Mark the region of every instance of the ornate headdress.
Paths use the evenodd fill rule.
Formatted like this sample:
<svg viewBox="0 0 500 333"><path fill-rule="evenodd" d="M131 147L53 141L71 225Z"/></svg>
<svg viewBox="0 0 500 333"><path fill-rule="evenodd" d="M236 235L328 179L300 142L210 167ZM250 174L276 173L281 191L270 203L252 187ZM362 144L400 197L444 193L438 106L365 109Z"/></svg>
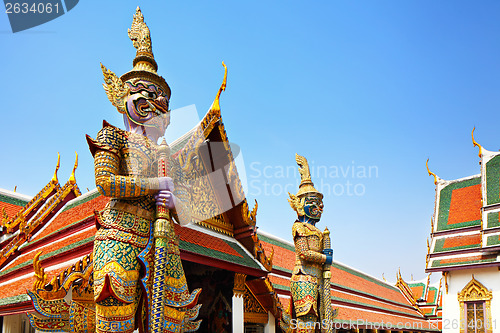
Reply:
<svg viewBox="0 0 500 333"><path fill-rule="evenodd" d="M319 197L323 199L323 194L316 190L312 181L311 180L310 172L308 163L306 158L297 154L296 155L296 161L299 167L299 172L301 176L301 182L299 186L299 190L296 195L297 197L301 197L307 194L314 194Z"/></svg>
<svg viewBox="0 0 500 333"><path fill-rule="evenodd" d="M128 29L128 35L137 51L136 55L133 61L134 68L120 77L123 82L136 78L145 79L157 84L162 87L167 95L168 99L170 99L171 91L165 79L157 74L158 66L154 58L152 50L152 45L149 28L144 21L144 17L139 7L138 6L134 15L132 25L130 29Z"/></svg>
<svg viewBox="0 0 500 333"><path fill-rule="evenodd" d="M133 61L133 69L123 75L119 78L111 71L101 64L102 69L105 81L103 85L109 99L113 105L117 108L120 113L125 113L125 108L124 104L128 95L129 90L124 84L125 82L136 78L146 80L154 83L161 87L165 92L168 100L170 99L171 91L165 79L157 74L158 66L154 58L149 28L144 21L144 16L138 6L134 15L132 25L128 32L129 37L132 41L134 46L137 50L136 56Z"/></svg>
<svg viewBox="0 0 500 333"><path fill-rule="evenodd" d="M288 193L290 197L289 202L292 208L300 214L304 214L303 208L304 204L304 200L305 196L309 194L314 195L322 199L323 198L323 194L316 190L312 181L311 180L310 172L308 163L306 158L297 154L294 156L299 167L299 171L301 178L301 182L299 186L299 190L296 195Z"/></svg>

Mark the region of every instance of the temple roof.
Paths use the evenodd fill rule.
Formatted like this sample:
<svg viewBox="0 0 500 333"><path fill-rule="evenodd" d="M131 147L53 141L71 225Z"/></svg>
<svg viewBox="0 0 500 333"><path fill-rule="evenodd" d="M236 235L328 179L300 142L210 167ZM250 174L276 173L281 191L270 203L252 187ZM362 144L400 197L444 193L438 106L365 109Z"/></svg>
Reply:
<svg viewBox="0 0 500 333"><path fill-rule="evenodd" d="M14 258L0 268L0 315L4 306L26 299L26 289L31 289L34 280L33 259L38 252L43 251L40 260L48 276L48 280L88 254L92 252L94 237L96 230L95 225L94 210L102 210L110 198L100 196L96 189L70 201L28 241L22 244L16 252ZM182 259L240 272L257 277L265 275L265 268L253 256L249 251L233 238L219 234L213 231L194 225L187 227L176 226L176 232L179 237L179 243Z"/></svg>
<svg viewBox="0 0 500 333"><path fill-rule="evenodd" d="M0 189L0 212L4 217L4 212L9 216L13 216L17 214L21 209L23 207L32 199L32 197L8 190Z"/></svg>
<svg viewBox="0 0 500 333"><path fill-rule="evenodd" d="M334 322L346 323L350 320L355 322L359 319L364 319L364 324L373 323L392 323L395 329L397 323L407 323L412 326L412 331L437 331L437 327L427 321L423 314L412 305L399 288L337 261L334 261L331 267L332 276L331 281L332 306L338 310L338 314ZM273 268L269 278L285 309L290 305L290 278L295 262L295 251L294 244L259 230L259 237L264 247L268 252L274 249ZM364 328L361 324L359 328Z"/></svg>
<svg viewBox="0 0 500 333"><path fill-rule="evenodd" d="M447 181L440 179L436 179L436 194L434 214L432 221L432 228L428 251L426 272L445 271L482 266L500 266L500 261L497 257L500 247L500 222L499 218L500 204L500 153L488 151L481 147L480 152L480 174L452 181Z"/></svg>
<svg viewBox="0 0 500 333"><path fill-rule="evenodd" d="M430 274L426 279L419 281L403 282L411 289L416 303L421 312L428 318L434 320L442 318L442 278L437 283L430 285Z"/></svg>

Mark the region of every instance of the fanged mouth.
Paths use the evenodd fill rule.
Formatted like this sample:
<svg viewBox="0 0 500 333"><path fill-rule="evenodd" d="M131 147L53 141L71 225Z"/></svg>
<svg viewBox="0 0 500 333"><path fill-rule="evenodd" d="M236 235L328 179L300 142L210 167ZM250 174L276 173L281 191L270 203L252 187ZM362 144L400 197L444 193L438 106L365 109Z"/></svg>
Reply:
<svg viewBox="0 0 500 333"><path fill-rule="evenodd" d="M146 117L150 112L153 113L153 112L157 114L157 115L161 115L162 113L155 105L148 100L146 99L141 99L134 101L134 104L138 114L143 117Z"/></svg>

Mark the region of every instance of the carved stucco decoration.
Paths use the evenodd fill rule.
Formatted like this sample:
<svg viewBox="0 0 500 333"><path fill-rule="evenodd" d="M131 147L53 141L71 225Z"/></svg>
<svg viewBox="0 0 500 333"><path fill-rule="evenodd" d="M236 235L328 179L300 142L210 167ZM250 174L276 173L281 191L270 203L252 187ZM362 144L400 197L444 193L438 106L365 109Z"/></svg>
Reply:
<svg viewBox="0 0 500 333"><path fill-rule="evenodd" d="M492 333L491 301L492 297L492 292L488 290L485 286L475 279L473 274L471 281L458 293L458 300L460 304L460 333L465 333L467 330L466 314L465 305L467 302L471 302L484 301L484 315L486 323L486 333Z"/></svg>

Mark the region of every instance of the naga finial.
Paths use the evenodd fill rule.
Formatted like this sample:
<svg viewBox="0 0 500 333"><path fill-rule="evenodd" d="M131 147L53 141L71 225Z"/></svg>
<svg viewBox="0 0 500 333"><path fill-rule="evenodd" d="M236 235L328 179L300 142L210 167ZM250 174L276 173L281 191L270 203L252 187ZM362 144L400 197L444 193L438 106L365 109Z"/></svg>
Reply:
<svg viewBox="0 0 500 333"><path fill-rule="evenodd" d="M141 11L139 6L138 6L134 15L132 25L130 29L128 29L128 35L132 42L133 42L133 46L137 49L137 53L146 53L152 55L152 46L150 34L150 30L144 21L144 17Z"/></svg>
<svg viewBox="0 0 500 333"><path fill-rule="evenodd" d="M434 178L434 184L437 185L437 182L438 178L435 173L431 172L428 166L428 163L429 159L427 159L426 164L427 169L429 177L431 174Z"/></svg>
<svg viewBox="0 0 500 333"><path fill-rule="evenodd" d="M33 266L35 274L35 280L33 286L33 290L35 291L39 289L42 289L47 282L47 275L46 275L39 259L39 258L43 251L39 251L35 256L33 260Z"/></svg>
<svg viewBox="0 0 500 333"><path fill-rule="evenodd" d="M56 167L53 177L51 181L56 184L58 183L58 180L57 173L59 169L60 165L60 155L58 151L58 158Z"/></svg>
<svg viewBox="0 0 500 333"><path fill-rule="evenodd" d="M227 67L224 62L223 60L222 63L222 64L225 69L225 71L223 81L214 100L210 109L214 111L220 111L220 108L219 99L222 91L225 91L226 87L227 79Z"/></svg>
<svg viewBox="0 0 500 333"><path fill-rule="evenodd" d="M475 126L472 131L472 138L473 146L476 147L476 146L479 147L479 151L478 155L481 159L482 151L482 146L475 141L474 136Z"/></svg>
<svg viewBox="0 0 500 333"><path fill-rule="evenodd" d="M74 153L76 154L75 163L72 172L72 173L69 179L69 182L73 184L76 184L75 172L78 166L78 156L77 152Z"/></svg>

